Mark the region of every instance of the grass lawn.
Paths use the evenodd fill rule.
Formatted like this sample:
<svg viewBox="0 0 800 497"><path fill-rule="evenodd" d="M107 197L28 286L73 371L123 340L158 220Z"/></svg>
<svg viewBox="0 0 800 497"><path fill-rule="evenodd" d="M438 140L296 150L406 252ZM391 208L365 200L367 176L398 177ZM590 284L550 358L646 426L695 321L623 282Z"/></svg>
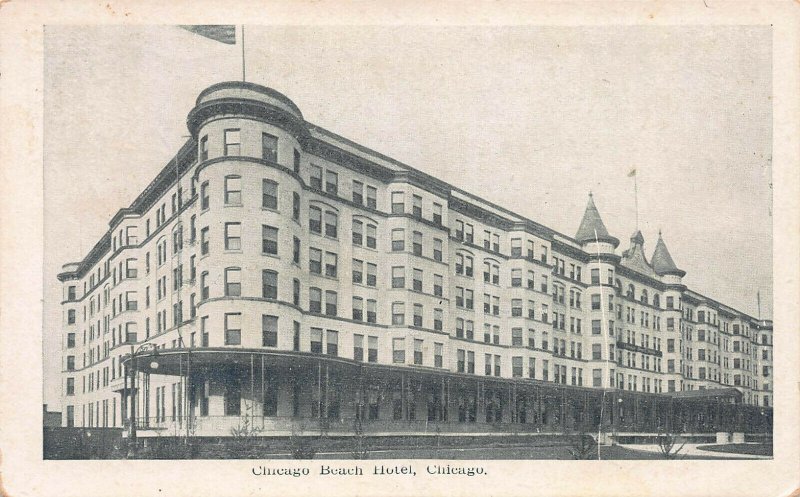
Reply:
<svg viewBox="0 0 800 497"><path fill-rule="evenodd" d="M723 453L730 453L765 456L773 456L773 448L772 444L752 443L740 443L738 444L710 445L698 446L697 448L700 450Z"/></svg>

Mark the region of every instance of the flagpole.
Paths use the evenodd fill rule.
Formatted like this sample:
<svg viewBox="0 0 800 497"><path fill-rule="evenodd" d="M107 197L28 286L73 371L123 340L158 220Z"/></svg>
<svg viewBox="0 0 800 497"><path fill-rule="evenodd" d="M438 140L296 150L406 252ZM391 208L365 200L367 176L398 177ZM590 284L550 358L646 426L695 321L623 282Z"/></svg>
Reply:
<svg viewBox="0 0 800 497"><path fill-rule="evenodd" d="M638 208L638 194L637 175L635 171L633 176L634 180L635 200L636 224L636 228L638 231L639 227Z"/></svg>
<svg viewBox="0 0 800 497"><path fill-rule="evenodd" d="M757 303L758 315L758 319L761 320L761 305L760 294L760 290L758 290L757 293Z"/></svg>
<svg viewBox="0 0 800 497"><path fill-rule="evenodd" d="M245 76L246 76L245 50L245 44L244 25L241 25L241 36L242 58L242 81L245 82L246 80Z"/></svg>

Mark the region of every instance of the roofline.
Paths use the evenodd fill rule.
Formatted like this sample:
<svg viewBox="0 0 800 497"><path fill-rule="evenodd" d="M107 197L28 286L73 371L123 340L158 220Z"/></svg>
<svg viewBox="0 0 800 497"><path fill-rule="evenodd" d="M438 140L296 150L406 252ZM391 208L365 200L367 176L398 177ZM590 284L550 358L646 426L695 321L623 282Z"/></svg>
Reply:
<svg viewBox="0 0 800 497"><path fill-rule="evenodd" d="M452 192L477 202L472 206L487 211L489 215L499 216L488 209L488 207L509 216L510 231L518 230L518 223L523 223L521 231L529 232L527 228L531 228L530 233L547 239L552 243L561 247L570 246L556 239L556 235L571 243L579 245L596 240L580 241L464 190L422 171L303 119L303 123L309 131L314 130L366 154L396 166L404 171L388 170L392 178L405 176L412 172L411 179L419 179L431 182L440 189L450 193L448 201L453 200ZM180 175L183 176L195 159L197 150L195 138L189 138L148 185L127 208L120 209L111 219L109 228L83 259L75 272L62 272L57 276L61 280L83 277L91 266L109 250L112 233L119 221L126 215L142 215L154 203L149 201L154 194L159 196L176 182L177 178L166 179L172 172L176 161L182 161L179 165ZM281 93L265 86L247 82L227 81L214 84L201 91L196 100L198 105L203 97L219 89L238 87L258 92L275 98L297 109L298 114L303 115L292 100ZM763 321L704 296L687 288L686 292L692 292L720 307L728 308L753 321ZM344 154L354 155L337 144L310 136L310 140L314 140L336 148ZM618 248L619 240L610 235L598 241L610 242ZM383 170L388 168L372 160L358 157ZM626 269L653 281L652 277L626 267ZM573 250L581 250L588 258L592 255L584 250L569 247ZM663 274L679 274L671 271Z"/></svg>

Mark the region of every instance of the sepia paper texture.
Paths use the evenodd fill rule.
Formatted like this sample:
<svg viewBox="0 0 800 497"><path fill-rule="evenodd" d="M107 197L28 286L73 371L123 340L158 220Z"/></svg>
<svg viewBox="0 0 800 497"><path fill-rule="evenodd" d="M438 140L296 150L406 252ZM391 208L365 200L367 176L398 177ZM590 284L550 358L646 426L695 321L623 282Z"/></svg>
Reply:
<svg viewBox="0 0 800 497"><path fill-rule="evenodd" d="M800 486L798 402L798 300L800 293L798 106L799 8L797 2L425 2L382 3L342 2L69 2L12 0L0 3L0 355L0 493L11 496L68 495L334 495L773 496L796 495ZM179 70L208 62L170 42L161 49L148 44L170 41L172 26L226 23L253 27L250 78L292 96L311 121L491 201L567 233L575 232L590 189L613 213L605 216L613 235L624 240L637 222L651 247L660 228L673 247L705 246L716 258L680 259L697 272L710 293L730 281L728 292L753 314L753 300L741 303L760 288L759 312L769 312L774 322L774 456L771 460L631 461L478 460L452 462L484 469L484 476L427 476L426 466L449 461L379 461L386 466L413 465L417 476L371 476L374 461L340 461L340 466L362 465L365 476L319 476L321 461L203 460L42 460L43 403L57 396L60 353L46 338L60 332L52 318L60 265L84 257L118 208L127 206L185 140L185 117L196 95ZM713 90L701 96L691 90L709 82L678 74L680 97L662 92L652 104L661 123L642 122L640 131L665 130L660 146L618 141L599 124L615 110L604 105L603 82L623 84L654 55L648 48L673 47L679 56L716 50L721 43L749 44L768 64L731 59L715 61L714 68L742 67L741 86L769 95L773 107L714 143L697 143L681 124L717 97ZM556 73L569 85L582 65L594 67L600 81L594 94L576 88L572 100L550 102L549 93L529 96L543 114L527 124L497 114L523 83ZM747 147L751 137L772 137L753 152L770 154L772 202L748 195L748 179L732 169L725 184L726 148ZM660 154L713 149L711 160L698 162L691 177L676 177L652 167ZM209 45L209 51L225 63L209 68L209 83L240 78L241 61L235 48ZM597 70L581 47L611 39L625 48L604 72ZM668 181L691 183L696 192L708 191L708 202L684 208L682 198L666 195ZM254 467L309 468L311 475L303 478L254 476ZM550 52L525 38L534 32L574 43ZM492 53L516 62L505 79L492 70ZM683 215L699 221L696 233L669 233ZM544 68L525 64L508 52L540 55ZM74 156L79 149L87 160L58 165L47 156ZM69 77L66 60L83 70L72 79L55 83L49 76ZM709 114L708 128L731 131L731 125ZM540 176L556 178L557 190L538 186ZM119 101L117 92L101 90L123 84L132 90ZM635 167L639 183L636 201L628 174ZM270 46L257 44L259 30L278 42ZM741 106L751 117L750 94L743 92ZM771 242L740 246L753 237L771 238ZM118 64L137 69L125 74L108 69ZM308 47L309 59L302 59L294 45ZM327 94L342 96L339 101L323 106ZM536 143L540 136L561 137L552 143ZM359 53L357 64L337 59ZM79 82L93 74L91 91ZM506 126L509 134L481 132ZM725 215L734 203L742 216ZM655 79L644 82L657 89L662 82ZM458 84L448 85L448 77L462 77ZM532 146L518 144L527 133ZM170 68L171 56L184 65Z"/></svg>

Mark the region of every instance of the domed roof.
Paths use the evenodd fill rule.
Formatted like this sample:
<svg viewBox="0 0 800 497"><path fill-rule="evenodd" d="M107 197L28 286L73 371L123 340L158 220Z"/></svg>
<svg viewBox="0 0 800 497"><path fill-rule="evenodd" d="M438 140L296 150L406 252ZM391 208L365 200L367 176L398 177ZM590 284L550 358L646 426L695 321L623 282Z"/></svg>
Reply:
<svg viewBox="0 0 800 497"><path fill-rule="evenodd" d="M593 200L593 196L590 192L587 206L582 221L576 234L575 239L582 244L595 241L601 241L610 243L617 247L619 244L619 240L610 235L602 220L598 210Z"/></svg>

